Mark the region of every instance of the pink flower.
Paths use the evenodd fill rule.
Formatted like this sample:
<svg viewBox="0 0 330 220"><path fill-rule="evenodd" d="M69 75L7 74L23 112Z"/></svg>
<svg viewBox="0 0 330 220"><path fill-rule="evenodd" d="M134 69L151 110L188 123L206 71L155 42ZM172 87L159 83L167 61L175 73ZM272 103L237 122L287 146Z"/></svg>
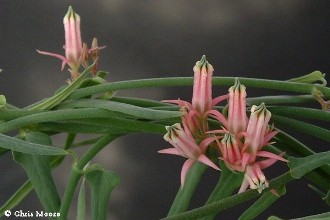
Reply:
<svg viewBox="0 0 330 220"><path fill-rule="evenodd" d="M65 57L62 55L43 51L37 50L40 54L49 55L49 56L53 56L62 60L62 71L66 63L67 64L68 64L71 70L69 71L76 73L78 73L79 68L81 64L82 60L81 60L83 48L81 37L80 26L80 16L74 12L73 8L70 6L67 13L64 18L63 20L65 32Z"/></svg>
<svg viewBox="0 0 330 220"><path fill-rule="evenodd" d="M240 140L236 140L235 136L233 134L227 133L226 133L222 139L221 140L221 141L216 140L221 153L221 155L220 159L222 159L225 163L228 168L234 171L238 171L243 172L244 170L241 165L242 159L242 146L243 146Z"/></svg>
<svg viewBox="0 0 330 220"><path fill-rule="evenodd" d="M213 140L206 139L199 144L197 144L190 131L187 126L188 125L183 124L184 128L178 123L171 126L166 126L167 133L164 135L164 139L171 144L173 148L164 149L157 152L161 153L178 155L187 158L187 159L182 168L181 173L181 185L184 186L185 177L188 171L193 164L198 161L207 165L219 171L219 168L208 158L204 154L208 146Z"/></svg>
<svg viewBox="0 0 330 220"><path fill-rule="evenodd" d="M212 77L214 69L210 63L206 60L206 56L204 54L199 62L198 60L193 68L194 74L194 79L193 90L192 103L182 100L163 100L164 102L173 103L179 105L181 109L185 114L183 119L193 133L200 132L202 137L207 130L206 119L208 115L212 115L212 117L216 118L225 126L227 126L227 121L225 117L219 112L213 109L214 106L220 102L228 98L228 95L220 96L212 99Z"/></svg>
<svg viewBox="0 0 330 220"><path fill-rule="evenodd" d="M202 114L212 109L213 105L212 104L212 78L213 72L214 70L212 65L206 60L206 56L204 54L199 62L197 60L196 64L193 69L194 73L193 95L192 100L192 108L198 112Z"/></svg>
<svg viewBox="0 0 330 220"><path fill-rule="evenodd" d="M240 84L240 83L238 79L236 77L234 86L230 87L228 91L229 91L229 98L228 103L229 107L228 112L228 129L230 133L237 135L241 132L245 132L248 123L248 119L246 113L246 90L244 85Z"/></svg>
<svg viewBox="0 0 330 220"><path fill-rule="evenodd" d="M271 117L271 113L266 108L265 104L263 103L258 106L252 106L251 113L246 131L244 134L245 138L243 152L244 150L243 156L243 160L242 165L244 168L245 164L254 162L256 160L256 156L260 156L260 151L264 156L268 156L270 158L275 158L279 159L277 155L267 152L261 150L261 148L269 144L270 139L276 135L278 131L272 131L269 127L268 123Z"/></svg>

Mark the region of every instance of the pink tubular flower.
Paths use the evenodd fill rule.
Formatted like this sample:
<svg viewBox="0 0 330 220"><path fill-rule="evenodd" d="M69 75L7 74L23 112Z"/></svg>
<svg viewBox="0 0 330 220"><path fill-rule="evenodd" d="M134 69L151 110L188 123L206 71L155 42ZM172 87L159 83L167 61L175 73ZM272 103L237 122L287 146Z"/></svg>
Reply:
<svg viewBox="0 0 330 220"><path fill-rule="evenodd" d="M246 90L244 85L240 84L239 80L236 77L234 86L230 87L228 91L229 91L229 98L228 103L229 107L228 112L228 129L230 133L237 135L241 132L245 132L248 123L248 119L246 113Z"/></svg>
<svg viewBox="0 0 330 220"><path fill-rule="evenodd" d="M40 54L46 55L53 56L62 60L62 71L66 63L69 65L72 76L77 77L78 73L82 60L81 60L83 48L81 37L80 26L80 16L74 12L73 8L70 6L67 13L64 18L63 21L65 32L65 57L59 54L52 53L43 51L37 50Z"/></svg>
<svg viewBox="0 0 330 220"><path fill-rule="evenodd" d="M227 120L220 112L213 110L213 107L220 102L228 98L228 95L220 96L212 99L212 77L214 69L210 63L206 60L206 56L204 54L199 62L197 61L193 69L194 73L194 80L193 89L192 104L186 101L180 100L163 100L164 102L173 103L179 105L181 109L185 114L183 119L187 124L193 133L198 130L202 133L207 131L206 119L208 115L218 119L226 128L227 124Z"/></svg>
<svg viewBox="0 0 330 220"><path fill-rule="evenodd" d="M199 62L197 60L196 64L193 69L194 73L193 95L192 100L192 108L196 110L198 112L202 114L209 110L211 110L213 106L212 105L212 78L213 72L214 70L212 65L208 63L204 54Z"/></svg>
<svg viewBox="0 0 330 220"><path fill-rule="evenodd" d="M245 135L245 139L243 151L244 151L242 162L243 168L246 163L251 163L255 161L259 153L263 152L263 156L272 158L277 155L270 153L264 151L260 151L262 147L268 144L269 140L278 133L269 129L268 123L271 117L271 113L267 110L264 103L259 106L252 106L251 113L246 131L244 134Z"/></svg>
<svg viewBox="0 0 330 220"><path fill-rule="evenodd" d="M187 159L182 168L181 173L181 185L184 186L185 177L188 171L193 164L198 161L207 165L219 171L219 169L210 159L205 156L205 152L207 147L213 140L207 140L209 139L203 141L198 145L192 135L187 126L184 123L184 128L178 123L171 126L166 126L167 133L164 136L164 140L172 144L173 148L164 149L157 152L161 153L178 155L187 158Z"/></svg>
<svg viewBox="0 0 330 220"><path fill-rule="evenodd" d="M242 155L241 153L242 147L242 143L238 140L236 140L234 135L229 133L226 133L223 138L219 141L217 140L218 147L219 147L222 157L220 157L225 163L228 168L232 170L240 171L240 172L244 171L241 166Z"/></svg>

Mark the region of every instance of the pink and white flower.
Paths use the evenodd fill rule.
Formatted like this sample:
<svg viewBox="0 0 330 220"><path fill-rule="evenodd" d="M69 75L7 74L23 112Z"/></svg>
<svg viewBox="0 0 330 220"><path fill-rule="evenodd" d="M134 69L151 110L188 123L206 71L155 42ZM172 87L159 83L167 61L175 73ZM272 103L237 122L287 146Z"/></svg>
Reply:
<svg viewBox="0 0 330 220"><path fill-rule="evenodd" d="M197 144L188 127L183 123L184 128L178 123L171 126L166 126L167 133L164 135L164 139L171 144L174 148L169 148L158 151L159 153L172 154L181 156L187 158L187 159L182 168L181 173L181 185L184 186L185 177L188 171L193 164L198 161L207 165L217 170L219 170L218 166L217 166L204 154L208 146L213 140L205 140L198 144Z"/></svg>

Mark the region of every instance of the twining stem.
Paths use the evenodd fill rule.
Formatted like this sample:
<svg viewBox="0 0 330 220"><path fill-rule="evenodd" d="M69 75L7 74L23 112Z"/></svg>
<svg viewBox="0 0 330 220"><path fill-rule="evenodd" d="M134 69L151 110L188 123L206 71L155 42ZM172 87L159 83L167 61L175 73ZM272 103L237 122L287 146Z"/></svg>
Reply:
<svg viewBox="0 0 330 220"><path fill-rule="evenodd" d="M89 161L93 158L109 143L119 136L120 135L109 134L107 134L104 136L92 147L72 166L71 173L67 188L66 189L64 193L60 209L60 213L61 215L59 219L61 220L65 220L66 219L74 193L81 176L83 175L83 169Z"/></svg>

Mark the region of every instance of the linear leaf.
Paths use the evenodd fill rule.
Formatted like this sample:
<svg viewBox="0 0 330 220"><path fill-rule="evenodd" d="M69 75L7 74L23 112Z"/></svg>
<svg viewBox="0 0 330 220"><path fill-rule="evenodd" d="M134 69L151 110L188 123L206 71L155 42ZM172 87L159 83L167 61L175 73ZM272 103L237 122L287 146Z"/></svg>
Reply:
<svg viewBox="0 0 330 220"><path fill-rule="evenodd" d="M0 134L0 147L27 154L44 155L64 155L68 153L63 149L45 145L33 143L31 143L15 138Z"/></svg>
<svg viewBox="0 0 330 220"><path fill-rule="evenodd" d="M145 119L157 120L171 118L179 117L183 114L182 113L178 111L156 110L148 108L145 108L129 104L106 100L87 99L83 100L80 100L68 103L61 105L61 107L78 108L97 108L104 109L116 112L118 112L137 117Z"/></svg>
<svg viewBox="0 0 330 220"><path fill-rule="evenodd" d="M14 160L22 166L26 172L32 184L41 203L47 212L55 212L59 210L60 206L60 198L57 191L51 172L50 159L48 155L34 155L17 152L13 152ZM46 135L42 133L38 132L32 132L25 135L25 139L30 142L46 144L51 146L51 139Z"/></svg>

